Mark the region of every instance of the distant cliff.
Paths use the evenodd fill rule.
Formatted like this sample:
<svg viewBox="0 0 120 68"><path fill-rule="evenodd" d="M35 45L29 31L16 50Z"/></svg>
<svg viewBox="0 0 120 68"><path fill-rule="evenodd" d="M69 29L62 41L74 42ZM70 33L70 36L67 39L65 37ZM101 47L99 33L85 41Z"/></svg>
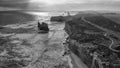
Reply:
<svg viewBox="0 0 120 68"><path fill-rule="evenodd" d="M119 68L120 66L120 55L119 46L120 48L119 41L120 41L119 34L120 25L98 14L78 14L74 16L73 17L71 20L66 21L65 26L65 30L68 35L69 35L66 40L66 44L67 44L69 49L80 58L83 62L85 64L89 67L87 68ZM115 26L117 27L112 27Z"/></svg>
<svg viewBox="0 0 120 68"><path fill-rule="evenodd" d="M50 21L52 21L55 22L53 21L58 22L64 22L72 17L73 16L52 16L50 19Z"/></svg>

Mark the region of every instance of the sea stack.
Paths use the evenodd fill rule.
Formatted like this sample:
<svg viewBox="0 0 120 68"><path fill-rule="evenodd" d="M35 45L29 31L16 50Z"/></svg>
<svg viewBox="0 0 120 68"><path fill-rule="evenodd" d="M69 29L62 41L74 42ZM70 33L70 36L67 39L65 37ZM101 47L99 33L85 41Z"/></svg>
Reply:
<svg viewBox="0 0 120 68"><path fill-rule="evenodd" d="M38 29L39 33L48 33L49 30L48 25L47 23L43 22L42 23L38 22Z"/></svg>

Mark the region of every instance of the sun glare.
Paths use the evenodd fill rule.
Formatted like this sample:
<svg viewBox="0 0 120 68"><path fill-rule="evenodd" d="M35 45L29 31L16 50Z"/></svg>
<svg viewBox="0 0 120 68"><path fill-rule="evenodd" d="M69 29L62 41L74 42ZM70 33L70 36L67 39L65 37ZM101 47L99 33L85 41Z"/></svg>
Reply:
<svg viewBox="0 0 120 68"><path fill-rule="evenodd" d="M61 4L66 2L66 0L31 0L31 2L43 3L49 5Z"/></svg>

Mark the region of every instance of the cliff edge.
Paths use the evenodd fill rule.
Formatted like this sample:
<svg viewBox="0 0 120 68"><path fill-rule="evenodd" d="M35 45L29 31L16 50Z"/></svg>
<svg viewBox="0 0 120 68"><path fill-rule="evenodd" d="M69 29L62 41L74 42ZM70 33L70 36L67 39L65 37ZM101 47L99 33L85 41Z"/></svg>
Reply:
<svg viewBox="0 0 120 68"><path fill-rule="evenodd" d="M103 14L85 13L83 14L78 14L74 16L70 20L66 21L65 26L65 30L68 35L68 37L66 39L66 45L72 53L73 53L89 68L119 68L120 66L120 52L119 47L120 47L119 43L120 39L119 35L120 36L119 32L120 28L119 29L120 25L115 22L103 16L101 15ZM80 67L78 66L78 68L82 68ZM76 64L77 65L81 63Z"/></svg>

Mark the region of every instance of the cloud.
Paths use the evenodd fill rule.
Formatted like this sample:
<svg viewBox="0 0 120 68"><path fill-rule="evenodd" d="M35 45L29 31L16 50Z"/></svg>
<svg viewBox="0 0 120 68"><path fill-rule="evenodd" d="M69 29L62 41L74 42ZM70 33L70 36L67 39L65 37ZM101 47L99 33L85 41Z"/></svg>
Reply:
<svg viewBox="0 0 120 68"><path fill-rule="evenodd" d="M79 4L90 3L109 3L116 2L120 2L120 0L58 0L60 1L56 0L30 0L30 2L42 3L46 5L50 5L63 4L67 4L71 3L74 4L72 3L76 4L75 3Z"/></svg>
<svg viewBox="0 0 120 68"><path fill-rule="evenodd" d="M45 10L51 9L49 10L56 8L54 9L59 9L66 8L64 9L68 8L66 9L70 8L70 10L72 5L73 7L71 8L75 8L79 9L79 7L82 8L86 8L86 9L91 7L92 8L98 8L96 9L100 8L101 9L105 7L108 8L110 7L111 9L113 6L114 10L115 8L119 8L120 4L119 6L120 0L0 0L0 6L9 7L17 8L28 9L26 8L33 9L47 9Z"/></svg>
<svg viewBox="0 0 120 68"><path fill-rule="evenodd" d="M45 4L49 4L47 5L52 4L50 5L54 4L52 5L56 4L60 4L73 3L97 3L102 2L102 3L106 2L110 3L108 2L120 2L120 0L0 0L0 4L3 4L1 3L6 4L13 3L11 4L18 3L22 3L20 4L25 3L31 3L36 2L34 3L38 3L42 4L40 3Z"/></svg>
<svg viewBox="0 0 120 68"><path fill-rule="evenodd" d="M66 3L99 3L104 2L102 3L107 2L120 2L120 0L66 0Z"/></svg>
<svg viewBox="0 0 120 68"><path fill-rule="evenodd" d="M63 4L57 4L58 5L52 6L52 7L48 7L47 10L51 10L52 11L53 10L54 11L58 10L58 11L62 11L63 10L63 11L66 10L66 11L69 11L69 10L75 11L78 10L78 11L81 11L81 10L114 10L117 11L117 10L120 10L120 7L119 7L120 6L120 1L114 0L114 1L106 0L106 1L102 1L102 0L91 0L90 2L88 0L85 0L84 2L80 2L76 0L76 2L74 1L74 3L70 3L70 2L69 3L68 2ZM72 1L71 1L72 2Z"/></svg>
<svg viewBox="0 0 120 68"><path fill-rule="evenodd" d="M89 0L58 0L60 1L56 0L29 0L32 2L44 3L49 4L59 4L72 3L84 3L88 1L91 1Z"/></svg>
<svg viewBox="0 0 120 68"><path fill-rule="evenodd" d="M29 4L29 0L0 0L0 5L1 7L5 7L18 8L26 8Z"/></svg>
<svg viewBox="0 0 120 68"><path fill-rule="evenodd" d="M28 3L30 1L28 0L0 0L0 3L6 3L4 4L9 3Z"/></svg>

